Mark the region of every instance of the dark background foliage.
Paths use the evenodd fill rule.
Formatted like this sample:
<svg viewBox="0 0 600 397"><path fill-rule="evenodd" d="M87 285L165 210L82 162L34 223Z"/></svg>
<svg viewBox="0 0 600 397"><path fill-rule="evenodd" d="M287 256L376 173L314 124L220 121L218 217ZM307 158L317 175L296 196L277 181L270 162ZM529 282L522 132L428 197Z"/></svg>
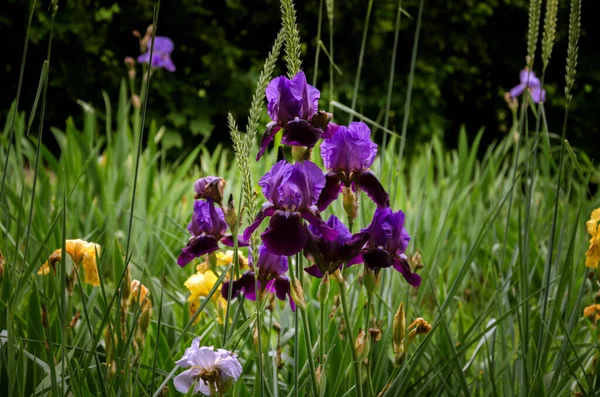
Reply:
<svg viewBox="0 0 600 397"><path fill-rule="evenodd" d="M474 0L436 1L426 0L415 74L409 129L410 143L422 141L435 134L442 135L449 144L454 145L459 127L464 125L471 136L484 126L484 143L489 143L505 134L511 118L502 94L518 83L518 75L525 63L528 0ZM215 1L181 0L176 2L162 1L157 32L172 38L176 46L172 57L177 67L175 74L160 70L152 81L148 116L163 123L187 145L193 145L206 136L212 143L229 140L224 116L229 109L243 122L260 69L281 23L278 1ZM154 0L95 0L61 1L57 15L52 53L46 126L62 127L69 116L80 118L81 112L76 99L81 99L103 110L102 90L116 101L120 81L128 74L122 59L126 56L138 56L140 47L131 30L143 32L152 19ZM574 101L570 113L568 136L573 145L582 147L592 154L600 120L597 110L600 78L598 45L593 40L600 38L599 27L593 21L596 5L589 0L583 4L582 32ZM375 0L371 20L357 110L375 120L385 105L397 5L394 0ZM350 105L367 4L366 0L335 1L334 40L334 58L343 75L335 74L335 99ZM0 118L5 119L16 91L29 4L28 0L4 0L0 14L0 33L3 38L3 59L0 71ZM561 133L564 102L564 73L568 27L568 2L560 1L557 40L546 76L547 103L546 110L551 131ZM419 0L403 0L402 5L413 18L402 16L394 85L390 128L400 131ZM41 65L46 53L50 23L49 0L36 2L20 109L31 109L37 88ZM297 1L299 29L303 40L304 69L312 82L320 0ZM322 107L327 108L329 78L327 57L322 51L317 87L322 91ZM328 44L327 18L323 10L323 41ZM337 122L345 122L345 115L338 114ZM540 75L541 63L538 59L535 70ZM52 146L51 133L44 138ZM283 61L278 71L284 74Z"/></svg>

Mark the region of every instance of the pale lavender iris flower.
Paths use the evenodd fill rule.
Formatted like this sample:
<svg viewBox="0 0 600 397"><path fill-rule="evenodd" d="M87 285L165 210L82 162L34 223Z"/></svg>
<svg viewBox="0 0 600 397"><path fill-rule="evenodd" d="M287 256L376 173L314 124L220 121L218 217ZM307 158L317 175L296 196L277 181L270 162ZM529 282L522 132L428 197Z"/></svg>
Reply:
<svg viewBox="0 0 600 397"><path fill-rule="evenodd" d="M534 72L525 69L520 72L520 83L509 91L510 97L515 98L523 93L524 91L530 91L533 102L536 103L545 102L546 96L546 91L541 88L541 81L536 76Z"/></svg>
<svg viewBox="0 0 600 397"><path fill-rule="evenodd" d="M182 393L187 393L193 387L195 393L201 393L208 396L225 393L239 378L242 372L242 367L236 355L224 349L214 349L212 346L208 347L200 347L200 338L197 338L192 341L191 347L187 348L182 358L175 363L177 365L188 369L177 376L173 380L175 388Z"/></svg>

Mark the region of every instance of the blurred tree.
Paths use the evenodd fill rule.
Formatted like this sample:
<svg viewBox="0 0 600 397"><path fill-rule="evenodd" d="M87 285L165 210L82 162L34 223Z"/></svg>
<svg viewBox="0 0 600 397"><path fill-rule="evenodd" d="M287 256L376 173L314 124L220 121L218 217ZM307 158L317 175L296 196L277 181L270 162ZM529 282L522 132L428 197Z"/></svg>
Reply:
<svg viewBox="0 0 600 397"><path fill-rule="evenodd" d="M412 144L438 133L453 146L459 126L465 125L470 135L485 126L484 142L488 143L507 131L508 112L502 94L518 83L518 74L525 62L528 0L459 0L451 2L426 2L414 82L409 128ZM240 0L215 1L181 0L176 3L162 2L157 33L172 38L176 47L172 57L177 67L175 72L158 71L152 81L148 115L180 134L185 142L192 145L207 135L213 143L229 139L224 116L230 109L243 125L255 81L280 24L279 3L273 0L247 2ZM116 99L120 79L126 76L125 56L137 57L140 48L132 30L144 31L152 19L154 0L79 0L59 3L52 53L46 126L63 126L68 116L82 114L75 100L82 99L103 109L102 89ZM357 110L375 120L385 106L397 5L396 0L375 0L373 9L357 106ZM599 117L594 105L600 91L600 74L597 55L592 39L599 36L598 27L592 23L592 4L585 3L583 12L578 73L568 135L573 144L592 149L587 143L598 133ZM367 4L364 0L335 1L334 40L334 59L343 74L335 76L335 99L350 105ZM0 34L6 39L3 45L4 64L0 70L0 117L4 118L15 95L29 4L28 0L4 0L0 21ZM400 131L419 0L403 0L402 5L412 18L402 15L391 110L390 127ZM546 106L551 130L558 131L562 125L564 70L568 24L568 3L560 2L557 41L546 77L548 100ZM21 109L31 109L47 44L50 22L48 9L49 0L36 2L22 98ZM319 0L297 2L299 27L304 44L304 68L312 81ZM328 58L321 52L318 84L324 101L328 100ZM328 43L328 28L324 11L323 42ZM346 116L338 113L338 121L346 122Z"/></svg>

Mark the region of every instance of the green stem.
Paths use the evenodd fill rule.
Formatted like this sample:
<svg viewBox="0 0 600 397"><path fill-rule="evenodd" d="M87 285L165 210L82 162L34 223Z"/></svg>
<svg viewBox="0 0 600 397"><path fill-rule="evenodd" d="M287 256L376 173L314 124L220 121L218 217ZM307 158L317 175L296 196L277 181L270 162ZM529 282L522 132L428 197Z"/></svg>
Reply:
<svg viewBox="0 0 600 397"><path fill-rule="evenodd" d="M310 372L312 390L314 397L319 397L318 388L318 384L316 378L316 371L314 359L312 352L312 344L306 309L301 303L297 306L296 315L300 310L302 317L303 330L309 365L309 374ZM293 286L296 282L296 278L291 266L289 268L290 278ZM299 273L299 255L297 255L296 269ZM302 274L298 273L300 285ZM298 357L298 352L296 352L296 357ZM297 393L297 388L295 388L295 393ZM296 336L297 334L297 327L296 329Z"/></svg>
<svg viewBox="0 0 600 397"><path fill-rule="evenodd" d="M294 390L294 396L298 397L298 388L299 366L299 348L298 350L299 342L298 326L299 320L299 312L297 309L294 313ZM292 270L292 257L289 257L290 267L289 265L290 274L293 284L294 280L294 273ZM296 271L299 271L299 259L300 255L299 252L296 256Z"/></svg>
<svg viewBox="0 0 600 397"><path fill-rule="evenodd" d="M318 74L319 58L321 46L320 44L321 38L322 18L323 4L323 0L320 0L319 5L318 23L317 25L318 31L317 29L316 46L315 59L313 75L313 80L312 85L316 87Z"/></svg>
<svg viewBox="0 0 600 397"><path fill-rule="evenodd" d="M325 359L325 338L326 330L325 326L326 308L326 301L321 302L320 314L320 332L319 339L320 355L321 373L324 373L325 367L324 369Z"/></svg>
<svg viewBox="0 0 600 397"><path fill-rule="evenodd" d="M365 317L365 326L364 331L366 336L371 343L369 332L370 312L371 307L372 295L371 293L367 293L367 303ZM371 365L370 355L371 357L372 346L373 345L369 344L370 348L369 355L369 359L366 364L367 383L369 387L369 391L368 396L375 396L371 374L370 369L371 371L370 363Z"/></svg>
<svg viewBox="0 0 600 397"><path fill-rule="evenodd" d="M340 290L340 295L344 320L346 326L347 334L347 338L350 349L352 353L353 361L353 366L355 378L356 390L356 395L359 397L363 397L360 376L360 368L354 344L354 340L351 323L350 321L348 307L346 297L346 290L345 281L339 282Z"/></svg>
<svg viewBox="0 0 600 397"><path fill-rule="evenodd" d="M259 289L259 284L257 276L258 274L258 269L256 269L255 283L256 299L256 319L257 337L257 341L258 373L258 379L260 394L258 395L262 396L264 395L263 384L263 373L262 350L261 325L262 325L260 313L261 301L261 292Z"/></svg>

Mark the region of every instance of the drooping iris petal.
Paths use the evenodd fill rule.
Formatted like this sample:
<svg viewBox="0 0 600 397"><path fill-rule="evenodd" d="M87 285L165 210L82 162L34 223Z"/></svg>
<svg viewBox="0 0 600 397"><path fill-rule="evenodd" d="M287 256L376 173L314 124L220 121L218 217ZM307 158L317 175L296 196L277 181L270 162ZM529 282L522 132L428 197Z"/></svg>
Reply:
<svg viewBox="0 0 600 397"><path fill-rule="evenodd" d="M308 121L301 119L296 119L287 123L285 127L285 133L282 137L281 143L284 144L294 146L305 146L311 148L320 140L323 134L323 130L310 125Z"/></svg>
<svg viewBox="0 0 600 397"><path fill-rule="evenodd" d="M275 279L274 287L275 289L275 293L278 299L284 301L288 298L290 305L292 311L295 311L296 307L295 303L292 298L289 277L283 276Z"/></svg>
<svg viewBox="0 0 600 397"><path fill-rule="evenodd" d="M257 229L265 218L273 215L276 210L271 203L266 203L259 212L256 217L253 223L244 230L243 237L244 241L249 241L253 232Z"/></svg>
<svg viewBox="0 0 600 397"><path fill-rule="evenodd" d="M341 190L342 183L340 179L340 175L335 172L331 172L326 175L326 184L320 195L317 203L317 207L319 211L324 211L332 202L336 200Z"/></svg>
<svg viewBox="0 0 600 397"><path fill-rule="evenodd" d="M392 257L389 252L383 249L379 248L371 248L363 251L362 255L365 263L371 270L374 270L382 268L386 268L392 266L393 262Z"/></svg>
<svg viewBox="0 0 600 397"><path fill-rule="evenodd" d="M182 267L186 265L193 260L193 259L214 251L218 250L218 240L214 236L208 235L202 235L193 237L189 240L187 245L183 249L179 256L177 261L178 265Z"/></svg>
<svg viewBox="0 0 600 397"><path fill-rule="evenodd" d="M401 258L394 261L392 266L393 266L395 270L399 271L410 285L414 287L418 287L421 283L421 277L417 274L412 272L409 265L405 255L402 255Z"/></svg>
<svg viewBox="0 0 600 397"><path fill-rule="evenodd" d="M270 218L269 227L261 235L264 245L272 252L279 255L290 256L299 252L303 249L307 242L309 233L307 228L302 223L302 219L299 213L287 213L283 211L276 211L274 215Z"/></svg>
<svg viewBox="0 0 600 397"><path fill-rule="evenodd" d="M372 171L368 170L359 172L354 175L353 179L360 189L364 191L371 200L380 208L387 208L390 204L389 194L385 190L381 183Z"/></svg>

